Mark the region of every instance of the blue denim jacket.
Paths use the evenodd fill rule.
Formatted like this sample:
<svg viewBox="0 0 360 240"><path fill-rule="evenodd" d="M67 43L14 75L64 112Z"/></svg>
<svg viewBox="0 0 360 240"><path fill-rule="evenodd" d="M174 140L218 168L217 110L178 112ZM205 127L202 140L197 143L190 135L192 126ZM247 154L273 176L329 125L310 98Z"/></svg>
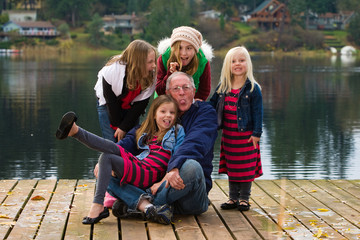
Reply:
<svg viewBox="0 0 360 240"><path fill-rule="evenodd" d="M250 92L251 88L251 83L249 79L247 79L239 94L239 98L237 102L237 116L238 130L241 132L249 131L253 131L252 135L256 137L261 137L262 131L263 110L262 99L262 94L259 86L256 83L252 92ZM217 113L218 124L218 128L222 128L223 113L224 107L225 97L225 93L218 94L216 91L218 90L219 86L218 86L210 100L210 104L216 109Z"/></svg>
<svg viewBox="0 0 360 240"><path fill-rule="evenodd" d="M171 151L171 155L174 153L177 148L183 141L185 134L184 129L181 125L177 124L177 125L172 127L164 136L161 144L164 149L167 150ZM143 143L143 138L145 137L146 133L144 133L139 139L138 143L139 149L140 149L144 150L138 155L137 154L137 158L141 160L148 156L150 152L149 145ZM176 135L176 139L175 136L175 131L177 131Z"/></svg>

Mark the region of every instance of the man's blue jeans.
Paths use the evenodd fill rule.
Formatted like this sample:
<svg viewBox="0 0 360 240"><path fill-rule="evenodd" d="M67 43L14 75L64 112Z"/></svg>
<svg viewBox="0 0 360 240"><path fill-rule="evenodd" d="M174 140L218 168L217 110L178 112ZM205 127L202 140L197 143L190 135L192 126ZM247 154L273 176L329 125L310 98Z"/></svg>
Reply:
<svg viewBox="0 0 360 240"><path fill-rule="evenodd" d="M116 140L114 137L115 130L110 127L110 123L109 116L108 114L106 105L101 105L100 107L98 102L97 105L97 109L99 121L100 126L103 137L104 138L114 142L116 142Z"/></svg>
<svg viewBox="0 0 360 240"><path fill-rule="evenodd" d="M132 185L128 184L120 186L119 179L115 178L111 180L107 191L112 195L123 200L131 210L135 210L140 199L144 198L144 196L149 199L153 198L153 204L158 206L166 203L174 206L174 213L181 214L200 214L207 211L209 202L207 194L204 174L201 166L197 161L188 159L179 170L180 175L184 182L185 188L181 190L177 190L171 187L165 188L165 182L160 186L156 195L152 196L150 190L145 191Z"/></svg>

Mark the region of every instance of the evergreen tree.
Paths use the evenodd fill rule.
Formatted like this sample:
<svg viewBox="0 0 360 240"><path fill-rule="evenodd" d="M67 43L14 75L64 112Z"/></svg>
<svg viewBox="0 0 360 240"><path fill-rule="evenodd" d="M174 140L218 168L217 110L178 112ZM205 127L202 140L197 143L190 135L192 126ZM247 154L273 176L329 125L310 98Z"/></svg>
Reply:
<svg viewBox="0 0 360 240"><path fill-rule="evenodd" d="M360 46L360 14L357 14L352 20L349 25L347 30L349 34L349 38L350 40L356 42L354 43Z"/></svg>
<svg viewBox="0 0 360 240"><path fill-rule="evenodd" d="M148 41L153 43L165 37L170 37L173 28L178 27L184 25L189 25L191 21L189 12L190 12L184 0L174 0L170 1L166 0L152 0L150 7L150 14L148 17L148 26L146 27L145 38Z"/></svg>
<svg viewBox="0 0 360 240"><path fill-rule="evenodd" d="M90 22L87 27L90 35L89 39L89 43L95 46L101 46L104 40L104 34L101 30L102 26L103 28L104 23L101 17L96 13L93 17L91 22Z"/></svg>
<svg viewBox="0 0 360 240"><path fill-rule="evenodd" d="M62 1L56 0L43 0L43 8L44 14L47 19L58 18L66 21L74 27L79 25L82 21L90 19L90 16L92 8L92 3L96 0L60 0Z"/></svg>

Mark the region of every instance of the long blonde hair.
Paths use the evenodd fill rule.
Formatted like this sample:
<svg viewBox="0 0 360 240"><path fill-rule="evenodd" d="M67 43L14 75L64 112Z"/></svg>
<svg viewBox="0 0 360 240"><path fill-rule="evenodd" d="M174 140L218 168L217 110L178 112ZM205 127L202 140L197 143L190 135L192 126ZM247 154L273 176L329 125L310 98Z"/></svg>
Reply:
<svg viewBox="0 0 360 240"><path fill-rule="evenodd" d="M140 84L142 91L152 85L155 76L155 72L147 72L146 67L148 55L153 50L155 54L155 60L156 58L156 49L152 45L145 41L141 40L133 40L122 53L121 55L117 55L112 57L106 64L107 66L112 64L118 60L121 64L126 64L126 80L127 86L129 90L133 90L137 89Z"/></svg>
<svg viewBox="0 0 360 240"><path fill-rule="evenodd" d="M140 137L145 133L147 133L147 134L144 140L145 140L146 145L149 141L151 141L157 132L159 130L155 120L157 108L158 109L162 104L167 103L173 103L175 108L175 119L174 123L175 123L178 115L178 106L171 96L167 95L161 95L154 99L154 100L149 109L148 115L141 125L139 129L137 129L136 134L136 139L138 143ZM161 142L163 138L167 131L162 131L157 137L157 142ZM173 125L172 125L168 128L170 129Z"/></svg>
<svg viewBox="0 0 360 240"><path fill-rule="evenodd" d="M170 64L171 62L175 62L179 63L179 71L185 72L186 73L192 76L193 75L195 74L198 68L199 62L195 48L194 47L195 54L193 58L187 66L185 66L183 67L187 70L183 70L182 62L180 58L180 47L181 41L176 41L171 47L171 51L170 56L167 62L167 66L169 70Z"/></svg>
<svg viewBox="0 0 360 240"><path fill-rule="evenodd" d="M226 93L231 91L231 81L233 77L232 73L231 72L231 67L232 61L235 55L237 54L241 54L245 56L245 58L247 66L246 78L250 79L251 85L251 93L253 90L256 83L260 88L260 86L255 79L253 75L253 67L250 55L246 48L242 46L239 47L235 47L229 50L225 56L221 72L220 81L220 85L217 91L219 93L225 92Z"/></svg>

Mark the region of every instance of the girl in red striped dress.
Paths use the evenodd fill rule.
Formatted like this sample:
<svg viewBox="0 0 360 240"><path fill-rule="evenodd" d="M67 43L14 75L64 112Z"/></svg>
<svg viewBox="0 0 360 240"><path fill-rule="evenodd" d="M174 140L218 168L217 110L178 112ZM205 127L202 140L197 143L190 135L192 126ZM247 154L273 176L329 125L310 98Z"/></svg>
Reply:
<svg viewBox="0 0 360 240"><path fill-rule="evenodd" d="M256 178L262 176L262 171L259 142L262 132L262 124L263 112L261 88L253 76L253 69L250 55L245 47L236 47L229 50L225 57L220 78L220 83L210 101L212 105L216 108L218 116L218 124L222 131L219 173L224 173L228 175L229 185L229 200L221 205L222 209L237 209L241 211L247 211L250 207L249 201L252 181Z"/></svg>
<svg viewBox="0 0 360 240"><path fill-rule="evenodd" d="M171 155L182 142L185 134L182 125L175 126L178 110L176 102L169 95L163 95L155 99L150 107L147 117L138 129L133 129L117 144L111 141L95 135L77 126L75 122L77 118L74 112L68 112L63 116L56 134L57 139L63 139L70 135L89 148L102 152L94 172L97 178L97 184L94 199L87 217L82 220L83 224L93 224L109 216L109 210L103 205L105 193L110 181L112 172L121 180L121 184L131 184L143 189L147 188L159 181L165 176L169 160ZM131 153L136 149L142 152L135 156ZM156 210L153 205L148 202L148 208L152 207L152 211ZM145 212L149 209L145 208Z"/></svg>

